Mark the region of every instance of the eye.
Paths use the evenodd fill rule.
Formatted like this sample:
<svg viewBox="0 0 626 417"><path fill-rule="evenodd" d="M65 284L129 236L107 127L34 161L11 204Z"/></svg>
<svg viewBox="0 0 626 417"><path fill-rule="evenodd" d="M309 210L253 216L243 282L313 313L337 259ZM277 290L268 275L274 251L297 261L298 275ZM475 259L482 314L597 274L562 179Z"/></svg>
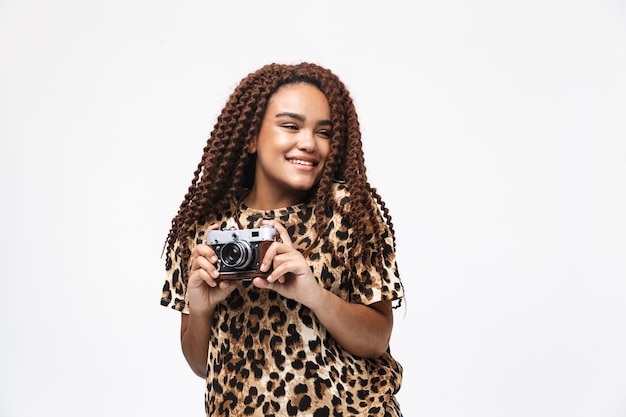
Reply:
<svg viewBox="0 0 626 417"><path fill-rule="evenodd" d="M280 126L289 130L299 130L299 128L296 124L290 123L285 123Z"/></svg>
<svg viewBox="0 0 626 417"><path fill-rule="evenodd" d="M333 133L329 130L322 129L324 130L319 130L317 133L321 136L322 136L326 138L330 138L332 134Z"/></svg>

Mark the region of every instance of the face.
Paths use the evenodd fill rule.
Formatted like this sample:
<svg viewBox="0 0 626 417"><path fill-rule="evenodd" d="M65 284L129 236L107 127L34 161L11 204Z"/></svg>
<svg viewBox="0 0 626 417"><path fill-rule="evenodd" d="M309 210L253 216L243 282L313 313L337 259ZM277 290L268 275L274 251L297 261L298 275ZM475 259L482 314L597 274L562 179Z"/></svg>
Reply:
<svg viewBox="0 0 626 417"><path fill-rule="evenodd" d="M259 134L250 148L250 153L257 153L253 191L258 195L272 196L273 200L284 200L288 204L299 202L318 181L325 165L330 151L331 125L329 104L324 94L315 86L303 83L285 85L278 89L269 101Z"/></svg>

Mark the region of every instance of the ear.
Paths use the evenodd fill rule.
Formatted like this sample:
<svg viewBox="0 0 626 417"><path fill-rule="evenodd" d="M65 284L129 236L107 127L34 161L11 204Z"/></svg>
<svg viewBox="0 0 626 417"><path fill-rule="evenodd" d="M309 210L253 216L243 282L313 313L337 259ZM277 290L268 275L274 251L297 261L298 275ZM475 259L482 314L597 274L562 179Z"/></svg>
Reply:
<svg viewBox="0 0 626 417"><path fill-rule="evenodd" d="M256 153L257 149L257 137L254 137L251 142L248 149L248 153L251 154L251 155Z"/></svg>

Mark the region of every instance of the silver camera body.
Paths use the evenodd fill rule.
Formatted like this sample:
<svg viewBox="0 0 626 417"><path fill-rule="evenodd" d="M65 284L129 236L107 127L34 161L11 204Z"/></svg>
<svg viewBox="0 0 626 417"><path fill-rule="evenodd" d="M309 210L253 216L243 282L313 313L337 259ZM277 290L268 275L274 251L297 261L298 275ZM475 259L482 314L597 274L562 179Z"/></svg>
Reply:
<svg viewBox="0 0 626 417"><path fill-rule="evenodd" d="M233 229L211 230L207 232L206 239L206 243L212 247L218 257L217 268L220 274L220 279L251 279L255 277L267 277L271 271L263 272L259 271L260 263L270 245L275 241L276 231L274 227L268 225L264 225L259 228L253 229Z"/></svg>

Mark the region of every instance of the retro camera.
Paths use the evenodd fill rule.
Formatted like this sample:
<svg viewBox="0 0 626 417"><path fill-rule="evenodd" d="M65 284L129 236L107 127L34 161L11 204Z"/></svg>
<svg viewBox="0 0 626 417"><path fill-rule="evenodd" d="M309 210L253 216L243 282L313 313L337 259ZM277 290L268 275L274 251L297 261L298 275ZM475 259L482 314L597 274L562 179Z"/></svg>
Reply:
<svg viewBox="0 0 626 417"><path fill-rule="evenodd" d="M220 279L251 279L255 277L267 277L271 271L263 272L259 271L260 263L269 247L275 239L276 231L274 227L268 225L264 225L256 229L233 229L211 230L207 232L206 243L213 248L218 258L217 267L220 274Z"/></svg>

